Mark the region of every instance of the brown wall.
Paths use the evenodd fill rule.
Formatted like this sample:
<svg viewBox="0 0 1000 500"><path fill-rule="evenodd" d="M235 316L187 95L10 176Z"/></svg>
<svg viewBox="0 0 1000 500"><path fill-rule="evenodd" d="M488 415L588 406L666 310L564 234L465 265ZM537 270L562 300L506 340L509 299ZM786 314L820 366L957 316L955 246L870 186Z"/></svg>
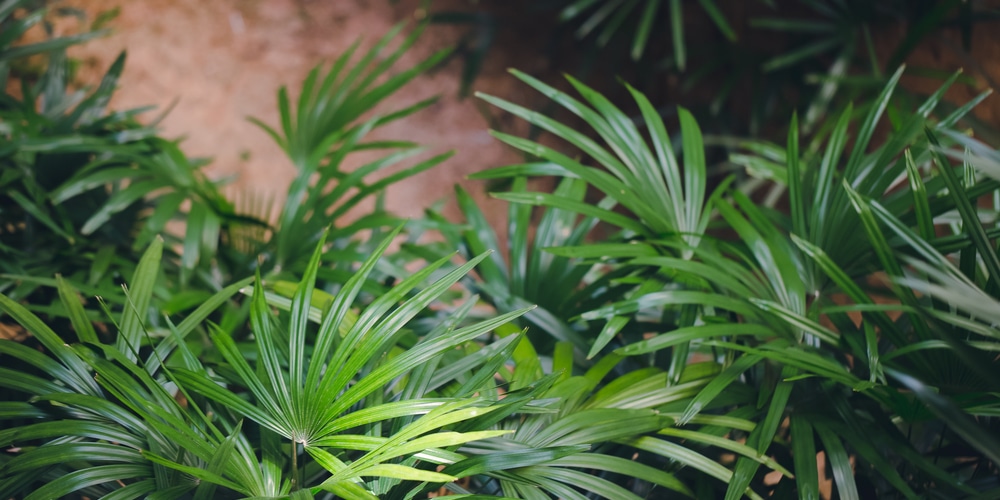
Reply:
<svg viewBox="0 0 1000 500"><path fill-rule="evenodd" d="M120 15L112 24L115 34L79 47L72 55L86 62L80 79L95 82L120 50L129 50L126 68L112 107L119 109L155 104L161 111L176 103L161 125L165 137L184 137L183 146L188 155L215 158L207 170L211 177L238 176L232 187L282 196L295 170L278 147L259 129L245 120L249 115L277 125L276 91L282 85L288 85L293 97L310 69L318 63L332 61L360 38L364 50L396 24L421 15L416 0L392 4L386 0L348 0L326 1L292 0L129 0L90 0L75 2L93 14L119 5ZM458 153L441 166L389 189L388 207L403 216L416 216L434 201L451 197L454 183L461 182L479 192L478 183L465 182L463 176L490 166L519 161L519 156L489 137L487 123L474 98L458 97L461 62L456 60L440 71L421 77L390 98L380 110L391 110L437 94L442 98L432 108L375 132L375 139L408 139L428 146L428 156L453 149ZM397 66L404 69L457 40L460 28L437 26L426 33ZM515 63L498 58L485 67L475 88L517 100L523 87L514 88L505 68ZM531 71L539 63L528 58L515 62L518 67ZM349 164L356 165L372 156L357 155Z"/></svg>
<svg viewBox="0 0 1000 500"><path fill-rule="evenodd" d="M215 158L207 172L213 177L238 176L233 188L282 195L294 170L275 144L245 118L252 115L274 125L277 121L275 92L280 85L288 85L294 94L305 75L316 64L334 59L359 37L370 44L396 23L420 17L419 1L357 0L74 0L92 13L120 5L121 15L112 25L117 33L77 49L74 55L86 62L82 78L93 82L118 52L127 48L130 56L113 107L124 108L153 104L163 110L176 100L176 105L161 125L167 137L185 136L184 145L189 155ZM389 207L401 215L414 216L433 201L450 197L454 182L462 182L481 192L480 186L463 181L463 176L487 167L518 161L520 156L491 138L484 113L498 114L473 98L458 97L461 62L456 60L440 71L421 77L389 100L384 109L401 106L435 94L442 98L433 108L378 131L377 138L407 139L427 145L433 154L455 148L457 154L443 165L389 190ZM971 54L963 54L956 33L935 34L909 58L910 67L932 67L950 71L964 66L977 83L971 87L958 85L948 95L953 102L963 102L1000 79L1000 37L993 35L997 24L978 25ZM493 51L475 84L476 89L520 102L542 101L506 73L507 66L555 77L552 65L535 49L548 41L543 35L522 24L517 12L506 12L506 21L514 20L516 26L503 32L496 46L513 48ZM401 66L411 65L440 48L453 44L466 27L434 26L403 59ZM976 115L1000 129L1000 99L990 98L979 107ZM931 92L939 80L909 76L904 84L914 90ZM903 32L903 27L875 34L879 48L888 48ZM435 0L436 9L469 8L469 0ZM525 133L525 127L516 120L503 119L505 131ZM492 203L492 218L500 223L504 204ZM739 31L745 30L739 15L732 20Z"/></svg>

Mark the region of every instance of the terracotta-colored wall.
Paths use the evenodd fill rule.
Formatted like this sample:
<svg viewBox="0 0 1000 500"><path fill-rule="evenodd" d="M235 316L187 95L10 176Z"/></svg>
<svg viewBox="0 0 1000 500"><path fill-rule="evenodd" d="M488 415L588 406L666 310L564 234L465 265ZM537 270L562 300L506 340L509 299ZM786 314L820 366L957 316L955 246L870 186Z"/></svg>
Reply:
<svg viewBox="0 0 1000 500"><path fill-rule="evenodd" d="M396 24L421 16L418 1L348 0L326 1L290 0L129 0L92 0L75 2L93 13L119 6L121 14L112 24L115 34L75 49L72 55L86 62L80 79L94 82L119 52L128 49L128 62L112 107L120 109L155 104L160 111L177 102L160 126L166 137L184 137L183 146L188 155L215 158L207 171L212 178L238 176L232 188L282 196L295 169L265 133L245 120L248 115L277 125L276 91L286 84L294 97L308 71L317 64L334 60L359 38L364 50ZM389 99L379 110L387 111L439 94L440 101L429 109L375 132L374 139L406 139L428 146L427 156L454 149L458 153L439 167L389 189L388 208L403 216L415 216L436 200L452 198L453 184L461 181L478 193L478 183L464 182L464 176L484 168L520 160L518 155L491 138L478 99L458 97L461 61L455 60L439 71L422 76ZM513 65L531 71L541 63L530 56L509 62L501 56L489 62L477 82L476 89L518 100L524 86L514 87L504 68ZM396 67L404 69L456 41L462 28L437 26L427 31ZM373 157L369 154L353 157L349 169ZM503 205L492 202L493 211L497 216Z"/></svg>
<svg viewBox="0 0 1000 500"><path fill-rule="evenodd" d="M245 118L252 115L274 125L277 121L275 92L280 85L288 85L294 94L305 75L316 64L334 59L359 37L366 47L397 23L421 16L419 0L250 0L72 0L92 13L118 6L122 14L112 25L117 33L74 50L74 55L86 62L82 78L93 82L118 52L127 48L130 56L113 107L124 108L153 104L163 110L176 100L176 105L161 125L167 137L187 136L183 144L189 155L214 157L208 172L212 177L238 176L233 188L282 195L294 170L275 144ZM428 145L431 154L453 149L458 153L443 165L389 190L389 207L401 215L414 216L433 201L451 197L453 182L463 182L478 193L482 186L462 180L470 172L519 160L519 155L489 137L486 114L499 115L474 98L458 97L461 61L453 60L444 69L421 77L392 98L382 109L392 109L432 95L442 96L434 107L378 131L376 138L402 138ZM519 102L540 103L545 101L508 75L505 68L514 67L555 80L555 68L566 61L547 61L543 56L547 35L532 29L526 16L514 11L502 13L507 24L477 80L474 88ZM962 54L956 32L932 34L907 61L912 68L927 67L950 71L962 67L978 82L974 86L956 85L947 98L961 103L1000 80L1000 37L992 36L997 23L977 25L971 54ZM411 65L441 48L455 43L467 27L434 25L402 60L400 67ZM975 111L977 116L1000 129L1000 99L990 98ZM884 53L903 33L903 26L876 33L876 44ZM930 93L940 81L913 76L903 82L910 89ZM434 0L436 10L469 9L469 0ZM524 123L508 118L501 120L505 131L525 133ZM737 31L746 32L745 13L731 13ZM494 222L502 221L503 204L493 202L490 211ZM360 154L351 165L366 159Z"/></svg>

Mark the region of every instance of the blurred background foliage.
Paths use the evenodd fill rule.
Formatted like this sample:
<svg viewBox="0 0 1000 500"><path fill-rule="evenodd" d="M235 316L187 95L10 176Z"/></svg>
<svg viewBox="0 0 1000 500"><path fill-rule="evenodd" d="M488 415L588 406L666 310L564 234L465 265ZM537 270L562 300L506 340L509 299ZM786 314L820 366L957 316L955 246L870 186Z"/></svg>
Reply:
<svg viewBox="0 0 1000 500"><path fill-rule="evenodd" d="M509 32L531 33L554 70L567 72L617 100L625 96L616 82L620 77L649 96L661 113L670 114L678 103L690 109L711 135L767 137L782 133L793 110L799 113L804 134L819 133L821 119L838 113L850 101L860 110L877 95L887 78L916 52L937 51L940 60L959 61L965 70L958 83L975 87L994 81L980 62L971 56L976 31L984 35L1000 13L995 3L970 1L766 0L740 2L665 0L549 0L534 2L502 2L478 0L459 10L436 10L432 2L426 2L430 22L467 24L469 28L457 51L464 58L463 88L472 89L479 68L499 41L510 42ZM942 82L953 72L946 68L917 65L909 67L907 77ZM893 102L912 104L938 87L933 82L914 86L929 90L898 93ZM992 133L991 127L979 127L977 132Z"/></svg>

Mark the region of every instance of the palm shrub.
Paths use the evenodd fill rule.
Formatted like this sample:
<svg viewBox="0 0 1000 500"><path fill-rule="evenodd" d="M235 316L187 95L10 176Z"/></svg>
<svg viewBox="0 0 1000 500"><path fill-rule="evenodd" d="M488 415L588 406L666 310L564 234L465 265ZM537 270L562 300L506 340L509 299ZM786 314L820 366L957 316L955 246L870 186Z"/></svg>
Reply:
<svg viewBox="0 0 1000 500"><path fill-rule="evenodd" d="M352 240L360 229L381 230L396 220L379 207L355 222L341 223L343 214L384 187L441 161L439 156L377 181L368 177L418 151L410 142L363 142L367 131L426 106L429 101L362 121L359 117L442 55L386 80L379 79L413 40L379 60L393 32L352 66L350 53L307 77L294 110L285 90L279 92L280 128L266 128L300 172L278 217L261 208L241 217L198 175L176 147L128 124L114 140L144 140L150 149L104 148L51 194L39 193L33 205L12 194L17 213L57 234L79 225L92 233L118 219L148 248L137 264L124 264L117 273L132 272L131 288L99 318L81 305L71 279L27 277L21 283L51 283L58 298L48 308L29 295L0 298L0 309L37 337L41 350L2 340L0 444L12 451L0 458L0 490L33 499L66 496L415 498L441 486L459 494L535 498L637 498L672 493L696 497L819 497L818 452L840 497L993 495L997 489L995 356L996 248L995 212L976 211L976 199L996 192L997 180L977 180L976 168L995 176L998 155L953 129L975 102L937 119L943 88L912 112L891 99L901 72L894 73L849 140L855 114L850 107L803 149L794 117L785 145L744 141L749 153L739 160L786 187L787 210L760 206L729 178L710 191L702 134L692 115L682 108L677 144L649 99L630 87L647 133L605 97L571 78L581 101L525 75L517 75L594 129L589 134L500 99L484 98L571 143L584 159L502 133L497 137L535 157L531 162L483 172L481 178L510 177L507 255L488 253L499 241L467 193L457 192L467 224L455 228L433 212L427 224L442 229L445 245L413 246L389 259L381 258L399 229L377 243ZM143 212L136 184L175 188L164 199L194 199L187 233L179 239L182 283L210 284L183 316L147 319L170 245L156 237L174 201ZM74 105L47 106L66 93L54 65L17 111L43 126L89 127L87 119L59 121ZM39 208L97 197L85 220L61 225ZM477 321L476 297L458 293L460 304L436 305L460 281L482 296L500 315ZM342 169L345 156L360 149L398 150L351 173ZM20 150L13 186L30 186L33 156ZM561 177L554 193L529 192L526 178L541 175ZM242 313L208 321L241 291L250 296ZM26 298L67 318L65 322L42 320L15 299ZM873 139L887 108L894 119L884 140ZM401 267L413 255L432 263L414 274ZM453 268L447 246L461 250L468 262ZM52 89L40 112L33 96ZM256 278L229 284L228 277L254 274ZM102 103L101 88L82 102Z"/></svg>
<svg viewBox="0 0 1000 500"><path fill-rule="evenodd" d="M425 148L407 140L369 140L369 132L420 111L437 101L434 96L400 108L385 110L383 100L444 59L450 51L446 48L409 68L399 69L397 62L417 40L425 27L419 26L399 41L404 24L400 24L359 55L360 40L326 68L319 64L306 77L295 100L284 86L276 93L280 122L275 128L255 118L249 118L280 146L296 169L281 207L255 193L236 192L233 198L234 216L227 218L221 226L210 217L187 219L187 235L208 234L200 238L185 239L184 253L200 283L172 296L163 308L170 312L189 309L229 282L259 272L275 292L290 297L295 288L294 278L303 272L311 257L310 248L325 234L327 243L317 275L319 291L334 292L355 275L352 265L367 258L390 228L404 222L384 207L385 192L394 184L438 165L452 155L451 151L427 157ZM407 272L402 267L414 261L410 256L397 252L379 261L364 285L363 301L387 292L386 283ZM239 325L246 316L247 306L223 308L221 323L241 341L248 332ZM352 154L379 152L373 160L351 169L345 164ZM420 312L432 325L438 315L431 311ZM205 249L206 258L198 258L199 240Z"/></svg>
<svg viewBox="0 0 1000 500"><path fill-rule="evenodd" d="M198 170L204 163L187 159L176 143L156 137L155 125L142 126L136 118L146 108L108 113L106 108L123 69L125 56L121 54L92 93L74 89L64 48L101 33L52 39L40 43L8 47L27 29L44 18L45 9L38 8L21 17L12 16L18 6L33 7L34 3L21 0L4 3L0 18L9 27L0 43L0 66L39 52L45 56L44 70L36 82L22 77L20 95L1 94L3 121L0 131L7 145L0 152L4 168L2 202L4 226L0 231L6 278L0 286L15 298L26 297L43 285L51 289L50 277L58 272L80 289L120 303L119 283L132 273L140 252L157 235L166 238L169 295L159 294L169 311L187 310L230 282L251 275L260 263L264 275L284 272L301 273L320 234L329 229L332 245L327 260L355 261L371 252L352 237L366 230L380 234L399 221L385 210L381 200L390 185L433 167L450 156L450 152L420 159L402 169L389 170L425 151L410 141L366 141L370 131L428 107L436 101L433 97L396 110L376 109L383 100L448 55L445 49L410 68L396 71L397 62L420 36L420 26L389 51L405 26L400 24L357 57L359 42L325 69L318 66L307 77L294 104L283 87L278 94L280 126L273 128L253 119L280 145L297 170L282 208L245 192L228 199ZM352 152L382 150L387 154L348 172L343 163ZM320 278L342 283L351 273L324 266ZM168 230L169 221L183 220L183 231ZM374 199L374 208L361 210Z"/></svg>
<svg viewBox="0 0 1000 500"><path fill-rule="evenodd" d="M293 102L284 87L277 93L281 126L273 127L252 118L285 152L297 172L289 186L285 203L276 214L266 204L248 212L259 221L277 221L266 226L263 234L243 231L248 226L239 226L227 236L236 246L235 251L227 253L234 269L250 270L257 266L257 256L263 256L262 266L265 275L285 271L299 272L308 260L310 247L327 231L333 244L328 254L330 260L342 259L351 262L368 254L371 248L361 248L351 239L363 231L383 231L401 221L385 210L381 200L387 187L433 167L451 156L450 152L422 159L402 169L389 170L425 152L418 144L403 140L365 140L371 131L422 110L436 101L436 97L427 98L399 109L384 111L376 107L387 97L446 57L450 50L441 50L410 68L398 70L393 66L420 36L424 26L418 27L388 53L383 54L404 28L401 24L377 41L370 50L355 58L359 43L355 44L325 70L321 65L314 68L303 83L297 102ZM343 162L351 153L371 150L387 152L380 157L349 172ZM351 274L323 268L320 279L343 282ZM374 198L374 207L348 218L348 212Z"/></svg>
<svg viewBox="0 0 1000 500"><path fill-rule="evenodd" d="M560 22L571 22L576 25L574 33L577 38L593 37L598 46L603 47L609 44L613 38L631 32L631 38L628 42L629 54L634 61L642 59L647 47L655 38L650 37L655 33L654 26L657 21L667 21L671 38L673 63L681 72L687 68L688 49L685 40L685 31L684 2L677 0L666 2L651 0L629 2L585 0L568 0L560 2L558 18ZM712 25L730 41L736 41L737 36L724 15L713 0L700 0L698 5L710 19Z"/></svg>
<svg viewBox="0 0 1000 500"><path fill-rule="evenodd" d="M560 498L587 498L587 494L616 499L669 495L704 497L715 495L731 478L733 473L720 463L727 452L745 456L780 474L791 474L777 462L724 435L725 424L749 431L755 424L736 413L728 415L708 415L678 424L685 410L720 371L720 364L707 361L691 367L672 385L668 371L616 353L602 355L593 338L608 335L577 319L581 314L609 300L636 294L627 272L600 271L601 263L582 263L577 259L546 252L553 246L580 245L597 220L593 216L579 219L575 211L547 206L533 232L531 207L523 202L510 204L508 231L508 261L498 256L481 262L477 280L468 276L466 286L481 293L488 304L502 312L533 301L540 305L518 319L529 332L513 352L513 368L501 371L498 379L503 388L545 387L539 395L546 411L499 422L500 428L515 431L509 435L469 444L462 449L473 455L502 451L498 457L484 456L445 468L444 472L468 467L477 472L470 491L498 493L515 498L532 498L550 495ZM471 197L458 187L459 205L467 216L466 227L443 226L443 249L458 247L465 254L496 244L498 240ZM593 208L582 202L584 182L565 178L552 195L526 192L525 177L517 177L510 191L496 196L512 201L564 197L564 204L586 212ZM752 396L752 390L735 388L710 406L717 408ZM614 255L618 249L614 242L590 247L592 254ZM500 172L522 172L529 165L513 165ZM411 249L423 255L432 255L433 246ZM500 336L518 331L511 324ZM747 488L747 496L760 499L759 494ZM547 168L542 163L529 168Z"/></svg>
<svg viewBox="0 0 1000 500"><path fill-rule="evenodd" d="M752 430L756 424L738 412L719 415L702 415L679 424L684 408L719 375L719 365L711 361L691 366L682 379L671 385L667 371L654 367L622 371L622 356L615 354L602 355L591 367L575 376L572 345L560 342L550 357L540 353L527 338L513 351L514 369L502 371L499 378L510 388L543 387L537 406L541 410L499 422L500 428L513 431L509 434L468 444L461 449L472 458L446 467L443 472L477 472L471 483L481 493L500 493L511 498L600 498L629 499L680 496L698 498L714 497L733 478L733 471L723 466L727 454L745 457L779 474L790 477L790 472L775 460L726 435L730 429ZM753 393L748 389L739 397L734 390L710 406L720 409ZM763 498L758 492L746 487L744 493L750 498ZM544 367L543 358L551 360L551 368Z"/></svg>
<svg viewBox="0 0 1000 500"><path fill-rule="evenodd" d="M290 303L266 292L259 277L231 284L166 331L150 330L138 312L150 302L164 244L156 239L139 262L128 296L132 309L109 317L116 330L110 342L103 342L84 312L76 291L59 279L60 299L72 318L74 341L69 345L36 315L7 297L0 297L2 310L35 334L46 349L45 354L11 341L0 341L5 360L1 385L25 397L1 402L3 423L0 442L8 450L0 467L0 491L25 498L50 498L77 495L122 498L154 497L173 498L285 497L408 498L435 483L450 482L476 469L460 467L438 473L434 466L461 463L465 456L455 451L462 444L511 432L492 429L495 412L502 418L529 402L533 390L512 391L499 401L493 378L521 337L516 334L445 366L441 357L524 313L517 311L459 328L475 297L453 311L452 317L426 336L414 339L406 324L486 256L455 267L411 297L406 294L449 260L445 258L411 275L355 315L354 303L367 277L395 235L393 231L335 297L314 289L323 246L322 238ZM208 323L210 338L195 338L210 312L251 283L253 350L243 353L230 335ZM194 349L206 340L214 344L219 354L216 361L201 362ZM9 360L17 360L23 367L11 367Z"/></svg>
<svg viewBox="0 0 1000 500"><path fill-rule="evenodd" d="M711 98L695 112L704 125L730 133L777 138L776 132L782 130L789 114L796 111L801 115L801 134L821 133L835 122L833 118L850 103L859 109L873 103L898 66L906 62L918 47L934 44L936 36L950 30L961 38L961 47L944 42L941 49L968 57L976 24L995 15L991 9L970 4L943 1L915 2L888 0L876 2L852 1L812 1L786 0L770 2L769 8L752 9L746 24L740 32L740 43L705 43L691 58L703 61L683 82L680 87L688 92L711 85ZM894 95L903 107L917 107L927 96L898 88ZM912 67L911 74L944 81L950 74L934 67ZM963 85L975 86L974 81L966 75L958 78ZM733 121L733 110L739 110L739 119Z"/></svg>
<svg viewBox="0 0 1000 500"><path fill-rule="evenodd" d="M586 325L570 320L588 310L590 306L604 302L604 296L614 293L615 287L607 288L609 278L603 276L600 281L582 289L579 285L596 273L596 265L581 265L569 258L544 251L547 247L579 245L598 221L594 216L578 221L578 212L557 208L549 208L540 215L533 213L531 206L523 203L510 203L507 228L508 246L506 254L494 253L482 263L476 279L470 276L464 283L465 287L481 295L488 304L498 311L510 311L529 305L536 306L519 320L528 328L528 335L540 352L550 355L556 340L572 346L578 362L585 362L590 334L582 329ZM500 246L500 239L470 194L456 185L456 200L466 220L462 225L449 224L442 214L432 210L428 211L428 219L439 222L438 229L444 240L440 245L404 246L405 250L429 259L438 257L458 248L466 258ZM519 177L514 180L509 191L495 195L508 200L553 196L575 201L578 207L586 209L584 199L586 184L578 179L564 179L552 194L527 193L526 177ZM515 165L506 169L513 172L529 165Z"/></svg>
<svg viewBox="0 0 1000 500"><path fill-rule="evenodd" d="M402 169L387 171L425 151L410 141L367 141L370 131L432 105L434 97L397 110L374 109L387 97L443 58L446 49L411 68L395 72L396 63L421 34L419 27L389 52L387 48L405 26L399 25L358 58L358 43L325 70L319 66L306 78L294 107L285 88L277 93L282 125L275 130L257 121L280 145L298 170L281 209L248 193L238 193L230 200L198 170L204 164L187 158L176 143L157 137L154 125L142 126L136 118L143 109L109 113L105 110L124 67L124 53L115 61L97 88L90 92L73 90L63 46L81 37L37 46L48 58L38 82L23 79L21 95L3 95L1 133L7 141L0 154L4 167L0 200L2 208L0 288L35 311L65 317L52 277L57 274L87 295L100 295L114 310L126 307L120 285L133 271L143 248L158 236L165 239L162 275L149 309L151 325L166 327L158 313L174 314L193 309L232 282L259 272L284 292L295 288L287 281L302 273L311 256L309 249L326 230L330 242L318 271L322 289L333 292L354 274L349 265L368 256L376 246L356 236L367 231L375 241L400 220L385 210L382 201L387 186L441 163L450 153L421 158ZM213 321L242 340L249 303L235 297L212 314ZM399 268L385 258L365 285L365 293L385 293L384 280ZM352 152L382 150L385 155L348 172L343 163ZM20 30L41 17L33 15L12 20ZM103 318L92 301L87 313L98 322ZM366 211L358 208L374 199L374 206ZM29 53L15 47L10 57Z"/></svg>
<svg viewBox="0 0 1000 500"><path fill-rule="evenodd" d="M710 206L706 204L707 168L702 149L702 136L692 116L681 110L681 121L685 151L697 151L684 157L684 175L670 147L663 123L648 100L638 91L630 89L639 104L645 120L655 138L652 150L647 146L629 119L600 94L571 78L570 83L595 105L595 110L527 75L514 73L519 77L592 125L596 133L611 146L610 151L586 135L549 118L522 107L488 96L482 98L566 140L598 161L608 171L588 166L553 149L531 141L500 133L494 135L542 160L516 167L505 167L476 174L475 178L491 178L515 175L555 175L581 179L599 190L605 198L595 206L589 206L576 198L529 193L498 195L514 202L545 206L579 213L610 225L612 233L607 242L592 247L578 244L581 238L545 250L565 258L587 258L609 263L618 258L646 254L659 255L638 244L638 239L656 240L672 236L688 247L678 251L677 255L688 259L704 237L710 218ZM593 356L616 337L628 323L623 316L613 319L591 342L588 355ZM687 358L680 355L673 370L676 377ZM627 275L610 283L627 283L636 277ZM636 214L630 217L615 211L619 206ZM721 193L725 183L715 191Z"/></svg>
<svg viewBox="0 0 1000 500"><path fill-rule="evenodd" d="M57 273L77 287L116 303L124 301L119 286L125 277L131 275L143 248L157 235L168 235L166 223L179 216L212 222L192 227L183 239L184 257L165 261L177 271L192 268L203 246L212 249L212 229L234 214L229 203L173 142L156 137L154 127L141 125L136 117L146 109L108 112L107 107L125 64L124 52L115 60L97 87L90 91L74 89L66 47L99 35L99 31L10 47L27 29L43 20L46 8L34 8L21 17L12 17L17 7L33 7L36 2L8 1L0 8L0 21L5 27L0 46L0 133L4 143L0 153L0 217L3 221L0 230L0 289L16 300L27 298L36 306L43 306L54 299L51 277ZM20 92L7 93L15 86L7 84L11 65L33 55L43 56L43 70L36 80L27 75L16 75Z"/></svg>
<svg viewBox="0 0 1000 500"><path fill-rule="evenodd" d="M55 52L71 46L107 34L99 29L105 18L98 19L84 33L55 37L51 37L52 30L48 18L52 9L47 8L45 2L37 0L9 0L0 5L0 27L5 34L0 40L0 81L5 88L11 73L12 67L27 57ZM41 26L51 38L28 43L15 43L27 32L37 26ZM16 16L19 9L27 11L24 15Z"/></svg>
<svg viewBox="0 0 1000 500"><path fill-rule="evenodd" d="M540 159L534 163L480 173L483 178L517 175L555 175L584 181L633 216L627 218L603 205L582 207L577 197L516 192L502 196L518 203L534 204L595 217L619 231L606 241L548 248L553 255L581 259L584 266L599 263L627 276L612 282L631 285L617 300L578 315L575 319L605 324L591 341L592 354L607 349L666 370L664 386L680 385L696 359L716 363L719 371L686 402L676 422L682 426L706 415L737 415L754 425L714 429L793 471L795 479L768 480L753 455L736 458L725 497L738 498L748 487L763 494L819 498L816 452L825 454L828 473L841 497L974 494L992 490L995 470L990 431L972 419L991 415L996 403L990 392L993 327L901 285L882 285L878 277L889 276L891 283L912 284L923 274L929 296L939 291L933 283L945 278L933 269L954 259L975 288L989 294L993 249L970 201L996 190L995 181L976 181L969 168L955 172L942 155L937 137L957 138L950 131L975 102L939 120L932 119L945 87L930 97L915 112L897 108L891 133L878 145L873 144L876 127L890 102L900 70L863 117L853 142L846 140L853 121L850 108L834 124L828 139L800 152L796 119L781 155L770 145L757 143L753 150L771 153L774 177L788 182L788 213L763 208L725 181L709 195L700 134L689 115L680 110L683 163L677 160L662 120L641 94L632 90L649 137L644 137L631 119L596 92L571 79L583 102L526 76L518 76L590 125L600 141L532 111L494 98L487 100L562 138L597 163L600 169L531 141L496 133L502 140ZM940 237L935 228L958 209L962 230ZM955 449L959 457L944 458ZM927 169L935 157L937 169Z"/></svg>
<svg viewBox="0 0 1000 500"><path fill-rule="evenodd" d="M674 103L683 103L712 134L778 137L792 111L799 111L803 134L819 133L851 101L860 109L873 101L896 68L922 47L933 46L969 61L976 25L996 18L995 8L971 2L886 0L876 2L849 0L769 0L729 3L706 0L544 0L518 4L519 11L533 10L531 29L550 34L547 52L553 61L577 61L569 71L588 84L609 92L616 102L629 96L615 92L614 79L625 74L633 86L647 93L661 112L672 114ZM431 22L471 24L461 43L466 62L462 89L468 89L491 49L511 22L504 9L491 7L488 2L476 2L474 8L452 11L430 11ZM932 66L911 69L922 77L944 80L950 75ZM915 108L926 96L900 90L895 98ZM979 64L965 64L967 69L989 79ZM975 78L966 74L958 80L971 88L976 85ZM987 125L975 124L978 133L994 134ZM665 95L664 74L671 74L669 89ZM955 34L961 43L943 41ZM565 44L569 34L577 43Z"/></svg>

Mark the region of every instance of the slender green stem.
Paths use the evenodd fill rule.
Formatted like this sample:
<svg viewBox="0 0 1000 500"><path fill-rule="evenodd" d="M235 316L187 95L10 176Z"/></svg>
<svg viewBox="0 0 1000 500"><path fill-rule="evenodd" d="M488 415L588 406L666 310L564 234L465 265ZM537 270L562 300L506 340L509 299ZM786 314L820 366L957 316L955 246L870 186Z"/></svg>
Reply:
<svg viewBox="0 0 1000 500"><path fill-rule="evenodd" d="M291 443L291 472L292 476L291 481L291 491L299 491L299 473L297 465L298 443L293 440Z"/></svg>

